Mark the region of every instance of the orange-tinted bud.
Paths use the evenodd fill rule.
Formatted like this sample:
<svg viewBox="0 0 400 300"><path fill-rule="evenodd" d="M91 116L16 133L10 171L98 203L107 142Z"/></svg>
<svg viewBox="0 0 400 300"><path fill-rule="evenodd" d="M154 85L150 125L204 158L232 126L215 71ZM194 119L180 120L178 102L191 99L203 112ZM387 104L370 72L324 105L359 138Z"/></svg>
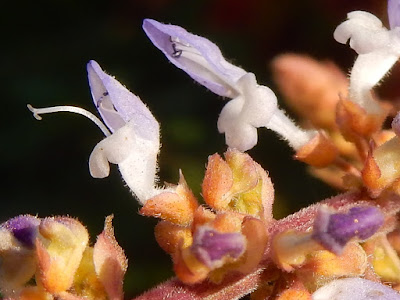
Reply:
<svg viewBox="0 0 400 300"><path fill-rule="evenodd" d="M82 258L81 262L75 274L74 278L74 282L72 288L75 294L86 299L95 300L106 300L107 296L106 292L96 273L93 258L93 247L87 247L84 252ZM68 297L72 297L69 294Z"/></svg>
<svg viewBox="0 0 400 300"><path fill-rule="evenodd" d="M248 273L252 271L260 262L262 258L267 245L268 239L268 234L264 223L258 219L250 217L246 217L243 222L242 227L241 233L246 237L247 243L246 251L244 254L244 259L240 262L242 263L238 266L238 270L243 273Z"/></svg>
<svg viewBox="0 0 400 300"><path fill-rule="evenodd" d="M49 293L55 294L65 291L71 287L74 277L76 271L81 262L82 256L88 242L88 233L85 227L78 221L74 219L66 217L56 217L52 218L45 218L39 226L39 232L41 236L36 239L36 249L39 271L38 278L40 282Z"/></svg>
<svg viewBox="0 0 400 300"><path fill-rule="evenodd" d="M93 260L96 273L100 281L104 287L110 300L123 300L123 280L128 264L123 249L118 244L114 235L114 230L112 226L112 220L113 216L108 216L105 221L104 230L98 237L93 249Z"/></svg>
<svg viewBox="0 0 400 300"><path fill-rule="evenodd" d="M211 270L204 264L198 260L195 256L190 250L190 248L186 248L176 252L173 258L174 262L174 270L177 277L183 282L187 284L192 284L197 283L205 279Z"/></svg>
<svg viewBox="0 0 400 300"><path fill-rule="evenodd" d="M174 224L167 221L160 221L155 228L155 237L157 242L162 249L169 254L174 254L178 250L180 246L184 248L189 247L192 243L192 234L190 228Z"/></svg>
<svg viewBox="0 0 400 300"><path fill-rule="evenodd" d="M303 266L295 271L306 287L312 291L314 291L321 286L334 279L346 276L359 276L363 274L367 267L367 255L360 245L354 242L351 242L346 245L342 254L338 256L326 250L315 251L309 254Z"/></svg>
<svg viewBox="0 0 400 300"><path fill-rule="evenodd" d="M381 128L384 121L388 113L383 109L381 114L368 114L362 107L355 103L351 101L345 99L341 99L337 104L336 113L336 121L339 127L341 132L346 139L350 141L354 141L358 136L369 138L372 134L376 132Z"/></svg>
<svg viewBox="0 0 400 300"><path fill-rule="evenodd" d="M25 287L19 295L19 300L53 300L53 296L52 296L48 293L42 288L38 287Z"/></svg>
<svg viewBox="0 0 400 300"><path fill-rule="evenodd" d="M295 155L295 158L308 164L317 167L324 167L332 163L336 158L338 154L338 150L332 142L324 133L319 132L315 137L297 151Z"/></svg>
<svg viewBox="0 0 400 300"><path fill-rule="evenodd" d="M280 280L278 288L279 289L278 294L275 299L278 300L294 300L292 299L301 300L312 300L311 295L302 282L297 276L290 276L290 275L285 277L288 277Z"/></svg>
<svg viewBox="0 0 400 300"><path fill-rule="evenodd" d="M274 73L274 78L287 104L299 114L303 118L311 121L314 126L329 129L336 127L334 111L340 95L347 95L348 81L345 74L334 64L330 62L319 62L305 55L291 54L286 54L276 57L273 62L272 66Z"/></svg>
<svg viewBox="0 0 400 300"><path fill-rule="evenodd" d="M217 210L228 210L264 218L267 220L272 220L272 204L274 197L274 192L272 184L266 172L246 154L230 148L225 154L226 162L217 154L210 156L202 187L202 191L205 201L212 207Z"/></svg>
<svg viewBox="0 0 400 300"><path fill-rule="evenodd" d="M194 213L198 206L197 201L187 184L181 172L180 177L179 184L176 186L174 191L165 191L146 201L146 202L140 211L141 214L147 216L151 216L163 219L179 225L187 225L192 222Z"/></svg>
<svg viewBox="0 0 400 300"><path fill-rule="evenodd" d="M211 209L206 208L203 206L199 206L195 212L194 214L194 218L192 226L192 228L194 231L196 227L202 225L206 224L214 220L216 217L215 213L210 210Z"/></svg>
<svg viewBox="0 0 400 300"><path fill-rule="evenodd" d="M400 176L400 138L395 137L380 146L375 148L368 156L362 173L363 182L370 192L372 197L377 197L386 188L395 182Z"/></svg>
<svg viewBox="0 0 400 300"><path fill-rule="evenodd" d="M273 255L272 257L276 264L282 269L287 272L290 272L302 265L303 265L306 259L307 255L312 252L321 249L323 249L321 245L311 239L311 233L300 232L292 230L288 230L280 233L273 237L272 246Z"/></svg>
<svg viewBox="0 0 400 300"><path fill-rule="evenodd" d="M384 234L380 234L364 243L363 246L365 250L368 255L370 262L376 274L380 277L382 281L400 283L400 260L396 252L393 248Z"/></svg>

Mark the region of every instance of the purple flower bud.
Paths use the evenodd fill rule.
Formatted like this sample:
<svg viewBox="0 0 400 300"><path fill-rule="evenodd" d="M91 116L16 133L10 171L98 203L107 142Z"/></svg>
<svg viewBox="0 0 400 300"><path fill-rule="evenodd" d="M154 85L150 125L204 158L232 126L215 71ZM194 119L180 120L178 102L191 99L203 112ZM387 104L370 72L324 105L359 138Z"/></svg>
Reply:
<svg viewBox="0 0 400 300"><path fill-rule="evenodd" d="M29 215L21 215L8 220L0 226L10 231L17 240L25 246L32 249L37 234L37 230L41 220L36 217Z"/></svg>
<svg viewBox="0 0 400 300"><path fill-rule="evenodd" d="M207 226L198 227L198 228L195 234L191 250L198 260L199 260L212 270L223 265L226 257L229 257L235 259L241 256L244 252L246 248L246 238L240 233L221 233Z"/></svg>
<svg viewBox="0 0 400 300"><path fill-rule="evenodd" d="M370 206L371 207L354 207L350 209L348 213L332 213L328 208L323 206L319 211L314 222L314 229L312 238L320 243L328 250L338 255L340 255L344 247L349 240L356 237L361 240L364 240L372 236L382 225L384 221L384 216L378 208Z"/></svg>
<svg viewBox="0 0 400 300"><path fill-rule="evenodd" d="M113 77L105 73L95 60L91 60L87 65L88 77L92 95L95 104L103 120L112 132L122 127L128 122L132 120L134 124L135 133L148 140L152 140L156 136L158 139L159 125L145 104L135 95L127 89Z"/></svg>
<svg viewBox="0 0 400 300"><path fill-rule="evenodd" d="M156 47L160 49L173 64L184 71L195 80L220 96L224 96L232 98L236 95L235 84L239 78L246 74L246 71L227 62L224 58L219 48L213 43L207 39L187 32L184 28L173 25L166 25L150 19L143 20L143 29L149 38Z"/></svg>
<svg viewBox="0 0 400 300"><path fill-rule="evenodd" d="M400 1L398 0L388 0L387 11L388 9L388 16L390 27L390 29L394 29L396 27L400 27Z"/></svg>

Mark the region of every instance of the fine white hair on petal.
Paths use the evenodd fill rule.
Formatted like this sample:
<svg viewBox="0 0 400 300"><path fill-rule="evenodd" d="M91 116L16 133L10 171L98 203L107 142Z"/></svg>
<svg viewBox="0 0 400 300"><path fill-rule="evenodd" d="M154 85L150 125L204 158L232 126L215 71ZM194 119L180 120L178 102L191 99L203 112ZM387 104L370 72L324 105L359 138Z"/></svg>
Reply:
<svg viewBox="0 0 400 300"><path fill-rule="evenodd" d="M310 135L296 126L277 106L277 99L272 90L265 86L258 85L254 74L247 72L241 68L233 65L226 61L218 47L208 39L187 32L184 28L174 25L168 25L146 18L143 23L143 29L155 46L160 49L171 62L201 84L218 95L227 97L232 99L222 110L217 123L218 131L225 134L226 143L229 147L244 151L251 149L257 144L257 128L266 127L275 131L288 141L290 145L296 149L306 143L309 139Z"/></svg>
<svg viewBox="0 0 400 300"><path fill-rule="evenodd" d="M255 77L253 73L248 73L238 81L237 87L241 92L241 94L226 104L222 110L218 120L218 129L221 133L225 133L226 142L229 147L237 149L241 151L246 151L254 147L257 143L257 127L265 127L276 132L284 139L288 142L290 146L296 150L304 145L315 136L316 131L306 131L298 128L292 120L286 116L284 112L278 108L276 97L272 90L265 86L258 85Z"/></svg>
<svg viewBox="0 0 400 300"><path fill-rule="evenodd" d="M110 168L109 163L118 164L122 177L128 186L137 197L143 205L147 199L154 195L156 189L155 185L157 168L157 158L160 146L158 139L150 140L144 138L136 134L135 125L132 120L96 145L89 159L89 166L91 175L96 178L103 178L108 176Z"/></svg>
<svg viewBox="0 0 400 300"><path fill-rule="evenodd" d="M157 158L160 146L159 137L159 124L150 111L142 101L111 76L105 73L97 63L92 60L87 65L89 81L94 102L102 117L113 133L96 145L89 158L89 167L91 175L96 178L103 178L108 176L110 171L109 163L118 164L123 179L142 204L155 193L156 189L155 185L157 168Z"/></svg>
<svg viewBox="0 0 400 300"><path fill-rule="evenodd" d="M312 294L312 300L373 300L400 300L400 294L391 288L380 283L360 278L346 278L333 281L320 288Z"/></svg>
<svg viewBox="0 0 400 300"><path fill-rule="evenodd" d="M377 48L377 44L380 45L379 40L371 39L372 34L377 38L385 39L385 34L380 37L375 35L388 31L383 26L381 20L374 15L370 13L362 11L354 11L348 14L348 19L339 25L334 32L334 37L337 42L344 44L350 39L350 47L355 50L359 54L366 53L372 51Z"/></svg>
<svg viewBox="0 0 400 300"><path fill-rule="evenodd" d="M251 73L247 73L237 83L238 89L242 92L239 96L227 103L221 112L217 125L220 132L225 134L226 138L226 142L229 147L244 151L248 150L255 146L257 142L257 127L266 127L269 121L277 109L277 99L274 93L267 87L258 85L256 81L255 75Z"/></svg>
<svg viewBox="0 0 400 300"><path fill-rule="evenodd" d="M348 14L348 19L339 25L334 32L334 38L339 42L344 44L349 40L349 46L359 54L355 62L351 72L349 92L350 100L358 104L369 113L381 113L381 108L373 99L371 93L371 89L378 84L380 80L384 77L398 59L400 55L400 44L399 27L389 31L377 17L370 13L362 11L355 11Z"/></svg>
<svg viewBox="0 0 400 300"><path fill-rule="evenodd" d="M104 139L96 145L90 156L89 161L89 166L91 175L96 178L103 178L109 176L109 163L119 164L125 160L131 153L135 146L136 139L135 134L132 130L131 126L123 126L108 137Z"/></svg>
<svg viewBox="0 0 400 300"><path fill-rule="evenodd" d="M136 134L150 140L154 139L158 139L159 129L159 125L145 104L140 99L140 98L132 93L117 80L103 71L97 62L92 60L87 64L88 77L92 95L95 104L104 121L111 131L115 131L123 126L128 122L133 120Z"/></svg>

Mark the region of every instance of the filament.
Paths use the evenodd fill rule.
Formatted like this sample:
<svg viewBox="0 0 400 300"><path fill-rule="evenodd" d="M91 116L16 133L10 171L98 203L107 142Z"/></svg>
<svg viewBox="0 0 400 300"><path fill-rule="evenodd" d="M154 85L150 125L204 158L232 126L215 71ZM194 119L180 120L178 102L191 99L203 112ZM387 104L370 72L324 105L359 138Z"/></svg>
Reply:
<svg viewBox="0 0 400 300"><path fill-rule="evenodd" d="M102 121L93 114L90 112L86 110L79 107L71 106L58 106L42 108L35 108L29 104L27 106L30 111L32 112L34 117L38 120L42 120L41 114L45 114L59 112L67 112L79 114L84 116L89 119L98 126L105 136L107 136L111 135L110 131L107 128Z"/></svg>

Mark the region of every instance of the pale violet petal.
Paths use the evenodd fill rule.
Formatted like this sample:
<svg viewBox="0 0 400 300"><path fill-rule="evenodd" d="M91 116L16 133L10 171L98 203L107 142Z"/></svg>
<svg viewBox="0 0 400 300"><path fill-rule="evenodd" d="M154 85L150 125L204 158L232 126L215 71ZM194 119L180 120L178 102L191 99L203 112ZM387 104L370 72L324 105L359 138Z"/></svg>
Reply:
<svg viewBox="0 0 400 300"><path fill-rule="evenodd" d="M316 291L312 295L312 300L373 300L400 300L400 294L391 288L380 283L360 278L346 278L342 279L335 280L323 286Z"/></svg>
<svg viewBox="0 0 400 300"><path fill-rule="evenodd" d="M396 27L400 27L400 0L388 0L387 11L388 9L388 17L391 30L392 29L394 29Z"/></svg>
<svg viewBox="0 0 400 300"><path fill-rule="evenodd" d="M183 70L195 80L209 89L216 94L232 98L236 96L237 92L235 86L235 82L247 73L244 70L231 64L225 60L219 48L213 43L207 39L190 33L183 28L178 26L163 24L154 20L148 19L143 20L143 28L145 32L154 45L161 50L172 63Z"/></svg>
<svg viewBox="0 0 400 300"><path fill-rule="evenodd" d="M93 99L96 106L104 121L112 132L124 126L127 122L132 121L135 129L135 134L142 136L143 138L151 140L158 139L159 127L158 123L144 103L135 95L127 89L113 77L105 73L95 61L91 60L87 66L89 82Z"/></svg>

